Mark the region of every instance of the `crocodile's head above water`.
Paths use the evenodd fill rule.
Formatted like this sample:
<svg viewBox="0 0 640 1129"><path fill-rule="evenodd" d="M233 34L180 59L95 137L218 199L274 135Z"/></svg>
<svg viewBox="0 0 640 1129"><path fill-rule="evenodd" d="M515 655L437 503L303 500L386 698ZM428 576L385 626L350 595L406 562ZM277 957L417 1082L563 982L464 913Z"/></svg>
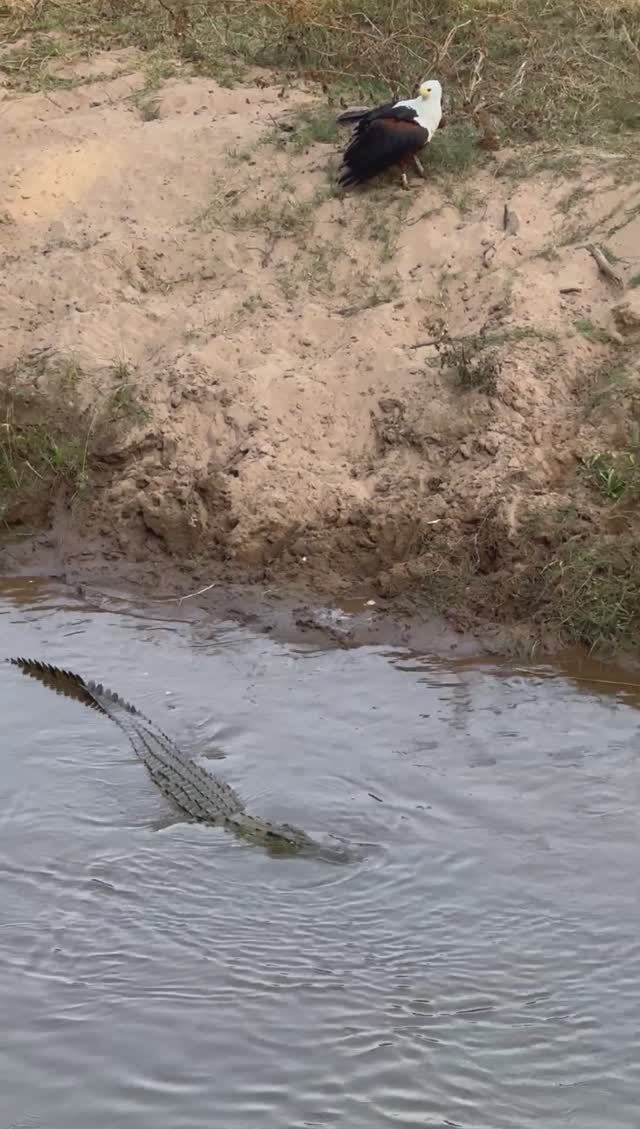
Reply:
<svg viewBox="0 0 640 1129"><path fill-rule="evenodd" d="M328 844L314 839L303 831L287 823L277 824L268 822L242 812L241 816L234 817L234 824L243 836L259 840L271 855L288 857L296 855L310 856L330 862L344 862L353 861L354 854L338 841L334 844Z"/></svg>
<svg viewBox="0 0 640 1129"><path fill-rule="evenodd" d="M266 847L270 854L277 855L293 855L312 856L317 859L327 862L340 863L354 862L359 856L353 849L342 844L338 840L334 843L321 842L310 837L306 833L287 824L274 826L275 838L266 840Z"/></svg>

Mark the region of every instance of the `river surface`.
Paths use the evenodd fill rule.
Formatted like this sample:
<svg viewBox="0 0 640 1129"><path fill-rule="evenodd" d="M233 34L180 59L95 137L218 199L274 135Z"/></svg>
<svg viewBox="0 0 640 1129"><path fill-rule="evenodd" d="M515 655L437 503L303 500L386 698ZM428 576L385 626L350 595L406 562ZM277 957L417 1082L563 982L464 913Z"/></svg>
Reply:
<svg viewBox="0 0 640 1129"><path fill-rule="evenodd" d="M577 678L573 668L446 661L390 648L323 649L280 644L263 634L168 605L149 606L17 579L0 585L1 654L40 657L111 685L236 787L250 811L343 840L358 850L348 863L273 856L218 829L179 822L111 721L52 692L8 666L0 668L0 1129L287 1129L457 1126L466 1129L638 1129L640 1113L640 732L637 689L602 669Z"/></svg>

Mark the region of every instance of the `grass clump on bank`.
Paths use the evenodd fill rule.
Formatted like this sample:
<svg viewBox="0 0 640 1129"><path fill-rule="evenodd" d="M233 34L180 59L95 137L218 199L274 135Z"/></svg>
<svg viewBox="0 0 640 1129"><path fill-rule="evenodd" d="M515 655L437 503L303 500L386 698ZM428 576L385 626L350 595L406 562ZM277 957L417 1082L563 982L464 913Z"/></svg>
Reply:
<svg viewBox="0 0 640 1129"><path fill-rule="evenodd" d="M0 519L5 525L28 524L43 519L55 494L62 488L72 497L84 492L87 486L90 457L89 429L77 402L77 368L71 360L58 358L50 375L50 388L44 393L37 388L37 381L50 363L45 355L36 355L0 374Z"/></svg>
<svg viewBox="0 0 640 1129"><path fill-rule="evenodd" d="M598 536L589 543L565 546L551 573L553 584L549 613L559 625L565 638L570 642L584 646L591 650L607 652L622 646L637 649L640 632L640 546L637 538L629 533L615 536Z"/></svg>
<svg viewBox="0 0 640 1129"><path fill-rule="evenodd" d="M88 0L73 4L40 0L9 0L0 10L0 37L17 43L3 54L2 66L11 87L42 81L51 56L89 54L109 47L134 45L151 56L173 49L194 72L214 75L219 81L237 80L247 65L268 66L321 80L330 99L358 96L366 102L406 93L422 78L432 74L443 81L453 122L488 113L494 115L513 141L560 137L598 144L640 131L640 6L636 0L394 0L254 0L249 4L230 0L139 0Z"/></svg>
<svg viewBox="0 0 640 1129"><path fill-rule="evenodd" d="M606 499L610 501L618 501L624 498L637 498L640 493L640 461L635 453L628 451L618 453L602 452L592 455L585 463L585 470L594 484Z"/></svg>
<svg viewBox="0 0 640 1129"><path fill-rule="evenodd" d="M130 369L121 362L114 363L104 397L89 408L81 404L79 393L81 373L74 359L46 353L37 353L0 372L0 524L7 528L39 526L45 522L55 501L62 498L71 505L87 497L103 456L109 449L118 432L144 422L148 417L138 398Z"/></svg>

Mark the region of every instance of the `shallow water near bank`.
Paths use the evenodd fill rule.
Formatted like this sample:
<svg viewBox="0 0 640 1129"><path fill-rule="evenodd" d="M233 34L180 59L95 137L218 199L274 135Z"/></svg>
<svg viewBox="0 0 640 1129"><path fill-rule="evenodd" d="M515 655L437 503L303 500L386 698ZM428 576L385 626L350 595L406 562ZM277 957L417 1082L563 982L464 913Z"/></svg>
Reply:
<svg viewBox="0 0 640 1129"><path fill-rule="evenodd" d="M640 817L638 694L631 677L570 663L534 667L445 659L390 647L333 648L293 645L195 611L15 579L0 585L0 652L38 657L107 682L236 787L251 812L295 824L315 836L334 835L358 850L355 860L338 866L313 858L276 858L217 829L178 822L121 735L105 718L48 691L9 667L0 667L1 750L0 759L0 992L5 1038L0 1049L0 1129L16 1123L55 1129L127 1129L133 1124L157 1129L412 1126L416 1127L635 1129L640 1078L640 906L637 899Z"/></svg>

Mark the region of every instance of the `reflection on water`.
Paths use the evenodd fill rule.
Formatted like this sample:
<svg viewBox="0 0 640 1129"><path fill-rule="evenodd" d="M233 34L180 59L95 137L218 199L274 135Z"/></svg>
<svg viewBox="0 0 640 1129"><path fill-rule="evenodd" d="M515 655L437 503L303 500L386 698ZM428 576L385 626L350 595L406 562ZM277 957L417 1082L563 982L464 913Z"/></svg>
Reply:
<svg viewBox="0 0 640 1129"><path fill-rule="evenodd" d="M61 1129L310 1127L459 1126L469 1129L636 1129L639 1085L640 909L636 893L640 820L637 690L582 679L615 678L610 671L447 662L379 648L324 650L286 646L184 607L130 607L126 600L12 580L0 589L1 652L42 657L113 685L192 752L220 757L214 767L236 787L251 811L362 845L361 858L340 868L315 859L277 859L214 828L168 822L165 801L110 722L1 666L0 833L0 991L5 1038L0 1045L0 1129L15 1123Z"/></svg>

